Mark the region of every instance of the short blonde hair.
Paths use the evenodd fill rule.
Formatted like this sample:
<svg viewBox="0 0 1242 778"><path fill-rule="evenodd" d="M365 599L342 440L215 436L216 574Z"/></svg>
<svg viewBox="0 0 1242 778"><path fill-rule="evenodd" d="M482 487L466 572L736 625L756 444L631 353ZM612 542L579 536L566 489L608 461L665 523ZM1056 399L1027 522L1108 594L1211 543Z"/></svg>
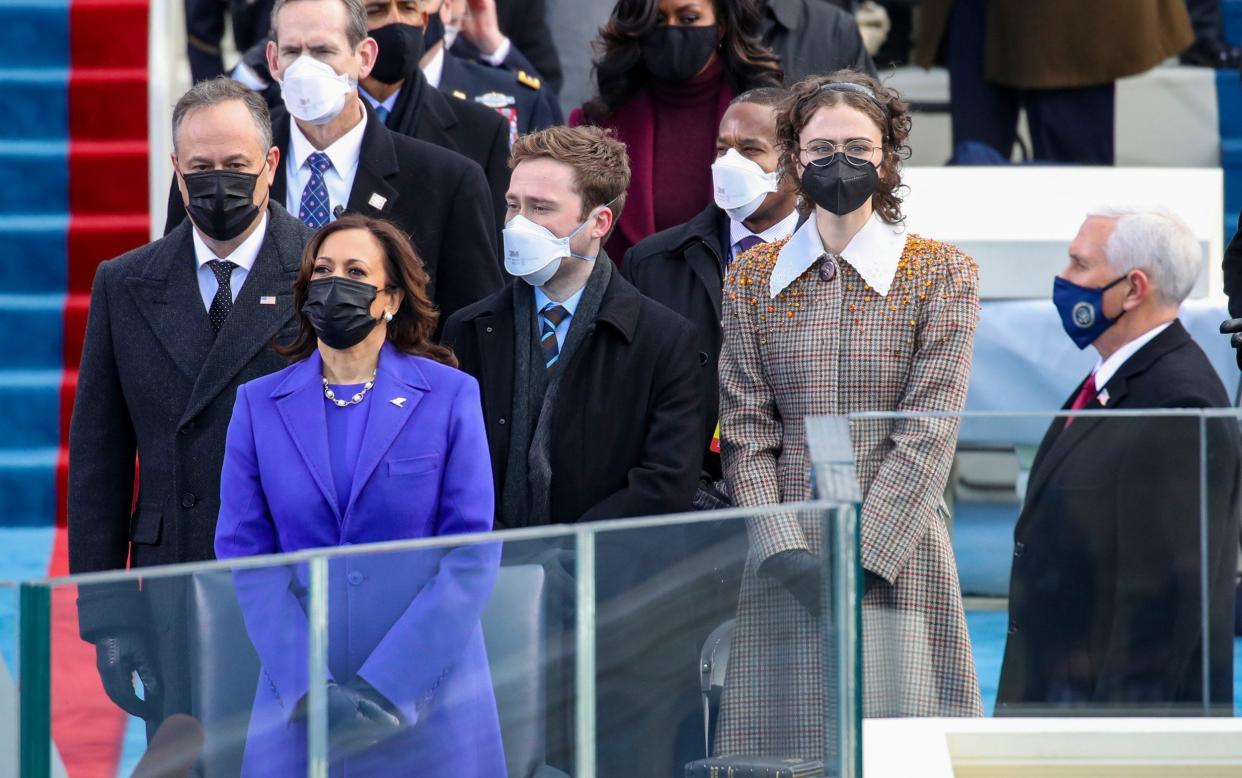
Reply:
<svg viewBox="0 0 1242 778"><path fill-rule="evenodd" d="M550 159L568 165L573 171L574 192L582 198L583 216L598 206L609 204L615 218L619 218L624 205L630 178L630 167L625 144L615 138L609 130L591 126L573 127L557 126L519 136L512 147L509 165L511 170L527 160Z"/></svg>

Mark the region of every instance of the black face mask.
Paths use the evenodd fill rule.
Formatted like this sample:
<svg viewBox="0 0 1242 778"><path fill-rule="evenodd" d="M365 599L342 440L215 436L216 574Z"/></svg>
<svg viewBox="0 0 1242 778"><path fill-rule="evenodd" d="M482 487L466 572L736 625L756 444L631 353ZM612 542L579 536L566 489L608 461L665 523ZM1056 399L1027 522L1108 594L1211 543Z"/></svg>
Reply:
<svg viewBox="0 0 1242 778"><path fill-rule="evenodd" d="M375 286L350 279L338 277L328 277L310 281L307 288L307 298L301 310L308 319L320 340L329 347L339 350L351 348L364 340L372 331L377 321L370 315L370 308L379 291Z"/></svg>
<svg viewBox="0 0 1242 778"><path fill-rule="evenodd" d="M846 162L844 154L837 152L825 166L806 165L801 180L802 188L814 204L836 215L842 215L853 212L863 205L877 190L880 182L878 172L872 164L865 163L857 167Z"/></svg>
<svg viewBox="0 0 1242 778"><path fill-rule="evenodd" d="M423 29L424 50L429 50L443 39L445 34L445 26L438 12L429 14L426 26Z"/></svg>
<svg viewBox="0 0 1242 778"><path fill-rule="evenodd" d="M642 58L652 76L656 79L673 82L686 82L702 70L718 46L719 38L718 28L713 25L704 27L668 26L658 28L646 34L641 41Z"/></svg>
<svg viewBox="0 0 1242 778"><path fill-rule="evenodd" d="M211 170L197 173L181 174L189 197L186 210L193 223L200 231L211 239L223 242L237 237L251 225L260 211L253 199L258 175L226 170Z"/></svg>
<svg viewBox="0 0 1242 778"><path fill-rule="evenodd" d="M402 23L394 23L373 30L368 34L378 43L378 54L370 75L383 84L395 84L404 80L419 66L419 62L425 52L424 36L422 28Z"/></svg>

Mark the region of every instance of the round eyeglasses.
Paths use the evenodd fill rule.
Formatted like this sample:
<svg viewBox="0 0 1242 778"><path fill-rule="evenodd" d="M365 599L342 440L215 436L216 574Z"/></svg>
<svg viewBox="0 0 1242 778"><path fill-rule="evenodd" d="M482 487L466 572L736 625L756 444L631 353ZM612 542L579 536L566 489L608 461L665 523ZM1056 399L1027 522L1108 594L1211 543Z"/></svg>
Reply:
<svg viewBox="0 0 1242 778"><path fill-rule="evenodd" d="M845 161L852 166L859 167L871 163L872 156L876 149L880 147L865 140L852 140L842 144L837 144L826 141L818 140L813 142L808 146L800 149L807 164L819 167L828 165L837 152L844 154Z"/></svg>

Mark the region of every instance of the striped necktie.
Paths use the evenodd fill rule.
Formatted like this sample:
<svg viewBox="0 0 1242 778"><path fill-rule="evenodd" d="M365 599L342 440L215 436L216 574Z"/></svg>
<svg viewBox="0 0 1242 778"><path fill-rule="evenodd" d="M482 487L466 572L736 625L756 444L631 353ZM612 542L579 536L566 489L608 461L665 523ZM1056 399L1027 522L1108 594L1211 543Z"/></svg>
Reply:
<svg viewBox="0 0 1242 778"><path fill-rule="evenodd" d="M562 306L555 303L548 303L541 311L542 322L541 331L541 344L545 360L545 367L550 373L559 358L559 348L557 340L556 329L571 314Z"/></svg>

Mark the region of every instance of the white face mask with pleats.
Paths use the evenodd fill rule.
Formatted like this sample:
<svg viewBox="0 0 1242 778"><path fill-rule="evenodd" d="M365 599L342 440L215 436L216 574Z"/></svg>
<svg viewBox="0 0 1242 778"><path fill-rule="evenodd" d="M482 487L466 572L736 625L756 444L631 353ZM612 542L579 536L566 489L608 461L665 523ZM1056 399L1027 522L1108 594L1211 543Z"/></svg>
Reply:
<svg viewBox="0 0 1242 778"><path fill-rule="evenodd" d="M532 286L541 287L552 278L559 268L563 258L572 257L593 262L596 258L574 254L570 248L570 241L589 224L602 208L594 211L572 232L564 237L558 237L549 230L519 214L508 221L503 229L503 238L505 254L504 261L506 271L512 275L521 278Z"/></svg>
<svg viewBox="0 0 1242 778"><path fill-rule="evenodd" d="M768 194L778 190L781 175L779 170L768 174L755 162L741 155L736 149L731 148L712 164L713 189L715 203L735 221L744 221L757 211Z"/></svg>
<svg viewBox="0 0 1242 778"><path fill-rule="evenodd" d="M285 69L280 80L283 101L290 114L297 119L316 125L326 124L340 114L344 107L346 99L356 88L356 83L346 74L337 74L331 66L304 53Z"/></svg>

